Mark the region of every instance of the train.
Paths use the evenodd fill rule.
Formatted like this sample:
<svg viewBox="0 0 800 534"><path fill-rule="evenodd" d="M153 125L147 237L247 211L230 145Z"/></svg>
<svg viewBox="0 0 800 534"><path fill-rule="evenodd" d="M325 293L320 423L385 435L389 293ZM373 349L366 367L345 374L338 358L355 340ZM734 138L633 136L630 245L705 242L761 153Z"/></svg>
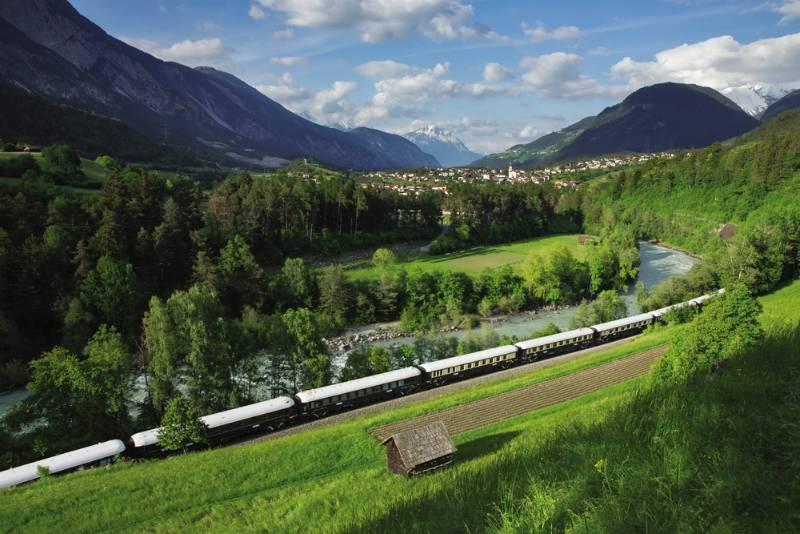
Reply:
<svg viewBox="0 0 800 534"><path fill-rule="evenodd" d="M272 432L349 410L436 387L467 378L537 361L607 343L640 333L649 326L662 320L671 311L683 308L699 309L710 299L722 293L723 290L653 311L587 327L395 370L300 392L200 417L207 428L207 444L214 445L232 441L247 435ZM158 438L160 427L132 434L127 440L115 439L41 460L0 472L0 489L33 481L42 476L43 469L50 475L110 464L116 457L144 458L165 455Z"/></svg>

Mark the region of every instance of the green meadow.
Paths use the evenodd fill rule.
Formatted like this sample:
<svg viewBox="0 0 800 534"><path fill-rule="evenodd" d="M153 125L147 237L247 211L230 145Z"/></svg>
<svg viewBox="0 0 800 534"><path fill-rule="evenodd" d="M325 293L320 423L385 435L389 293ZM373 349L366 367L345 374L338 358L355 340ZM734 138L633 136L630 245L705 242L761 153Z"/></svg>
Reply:
<svg viewBox="0 0 800 534"><path fill-rule="evenodd" d="M621 384L564 403L455 436L458 455L452 468L408 481L386 470L383 448L366 432L370 427L453 406L584 369L668 342L685 327L656 328L633 342L577 360L532 373L301 434L246 446L200 452L158 461L124 464L46 480L0 493L0 524L8 531L217 531L321 532L458 531L532 532L568 529L583 532L614 531L786 531L786 521L797 515L799 495L788 490L798 468L784 463L800 450L796 421L800 411L799 398L788 393L798 384L797 330L773 326L773 319L800 321L800 281L762 299L769 334L760 349L740 355L716 380L691 383L671 391L650 388L646 377ZM779 466L786 478L775 477Z"/></svg>
<svg viewBox="0 0 800 534"><path fill-rule="evenodd" d="M425 272L446 270L462 272L475 277L486 269L490 269L509 264L517 272L530 252L547 256L556 248L567 247L579 260L585 257L585 247L579 243L577 234L570 234L535 238L506 244L481 246L462 251L436 256L424 254L410 254L400 257L398 264L408 271L418 269ZM355 280L364 280L377 279L380 275L368 260L350 265L347 270L348 277Z"/></svg>

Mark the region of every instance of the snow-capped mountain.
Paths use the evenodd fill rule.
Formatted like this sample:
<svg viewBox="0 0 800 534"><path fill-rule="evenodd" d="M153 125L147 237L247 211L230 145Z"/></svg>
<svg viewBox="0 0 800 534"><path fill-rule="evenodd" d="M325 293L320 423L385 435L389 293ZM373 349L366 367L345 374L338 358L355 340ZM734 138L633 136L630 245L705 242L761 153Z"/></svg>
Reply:
<svg viewBox="0 0 800 534"><path fill-rule="evenodd" d="M768 107L793 90L791 88L762 84L744 85L725 89L720 92L732 100L746 112L752 116L759 118Z"/></svg>
<svg viewBox="0 0 800 534"><path fill-rule="evenodd" d="M483 156L472 151L452 132L433 125L426 126L402 136L415 144L423 151L434 156L443 166L448 167L465 166Z"/></svg>

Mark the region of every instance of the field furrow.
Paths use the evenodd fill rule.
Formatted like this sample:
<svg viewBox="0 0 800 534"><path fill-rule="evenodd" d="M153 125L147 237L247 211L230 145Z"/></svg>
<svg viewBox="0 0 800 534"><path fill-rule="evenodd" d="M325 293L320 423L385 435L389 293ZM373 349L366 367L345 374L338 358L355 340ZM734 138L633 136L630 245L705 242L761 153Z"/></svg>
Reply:
<svg viewBox="0 0 800 534"><path fill-rule="evenodd" d="M654 361L666 351L668 346L664 345L629 357L570 375L557 378L551 380L433 413L370 429L370 433L381 441L400 432L422 426L437 421L443 421L452 436L489 424L572 399L620 382L641 376L648 372Z"/></svg>

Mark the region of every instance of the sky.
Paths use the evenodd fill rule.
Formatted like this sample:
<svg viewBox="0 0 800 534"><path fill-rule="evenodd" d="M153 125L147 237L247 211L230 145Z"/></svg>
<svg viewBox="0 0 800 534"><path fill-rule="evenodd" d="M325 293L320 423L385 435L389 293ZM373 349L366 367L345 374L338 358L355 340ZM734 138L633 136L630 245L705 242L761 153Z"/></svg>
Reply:
<svg viewBox="0 0 800 534"><path fill-rule="evenodd" d="M556 1L524 0L224 0L70 0L79 11L114 36L160 58L193 66L212 66L235 75L293 111L322 124L343 127L367 126L401 134L431 124L450 129L476 152L491 153L531 140L612 106L639 87L663 81L695 83L721 90L757 85L770 89L800 88L800 0L751 1L723 0Z"/></svg>

